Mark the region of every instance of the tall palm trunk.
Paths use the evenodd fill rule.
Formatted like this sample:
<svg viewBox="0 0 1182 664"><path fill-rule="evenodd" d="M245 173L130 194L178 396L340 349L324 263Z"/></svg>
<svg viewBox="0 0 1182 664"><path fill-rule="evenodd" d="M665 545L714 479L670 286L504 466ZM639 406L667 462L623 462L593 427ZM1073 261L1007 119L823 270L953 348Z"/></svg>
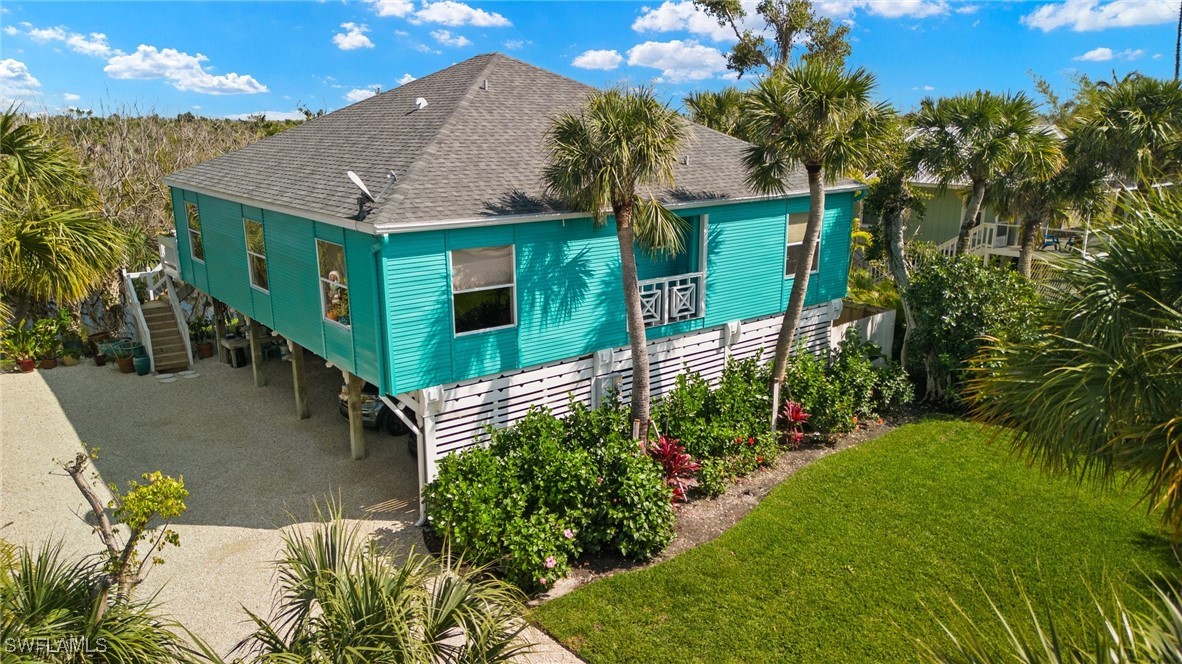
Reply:
<svg viewBox="0 0 1182 664"><path fill-rule="evenodd" d="M798 262L788 306L784 316L776 345L773 372L771 415L771 427L775 430L782 385L786 376L787 362L803 312L812 263L818 247L825 204L825 195L823 166L817 164L806 164L810 193L810 206L803 247L803 253Z"/></svg>
<svg viewBox="0 0 1182 664"><path fill-rule="evenodd" d="M1020 251L1018 263L1018 270L1025 278L1030 278L1032 274L1032 268L1036 247L1038 232L1041 222L1041 216L1032 212L1024 216L1020 231Z"/></svg>
<svg viewBox="0 0 1182 664"><path fill-rule="evenodd" d="M640 298L635 251L635 237L633 225L633 208L630 202L613 205L617 228L626 314L632 363L631 412L634 428L640 440L646 440L650 415L650 378L646 332Z"/></svg>
<svg viewBox="0 0 1182 664"><path fill-rule="evenodd" d="M972 193L966 207L965 214L962 221L956 248L956 255L963 255L968 251L970 234L972 230L976 225L978 216L982 207L985 191L985 182L981 180L972 180Z"/></svg>
<svg viewBox="0 0 1182 664"><path fill-rule="evenodd" d="M884 235L887 240L887 250L888 266L895 280L905 318L905 328L900 357L900 363L905 369L908 359L908 344L916 325L910 304L908 291L909 283L909 274L907 269L905 253L904 232L901 213L893 213L882 220L886 227Z"/></svg>

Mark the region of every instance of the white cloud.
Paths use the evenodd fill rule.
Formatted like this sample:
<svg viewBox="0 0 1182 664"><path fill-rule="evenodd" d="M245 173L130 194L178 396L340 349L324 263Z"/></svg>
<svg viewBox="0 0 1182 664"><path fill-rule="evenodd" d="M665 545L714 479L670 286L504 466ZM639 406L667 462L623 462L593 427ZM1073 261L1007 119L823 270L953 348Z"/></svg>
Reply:
<svg viewBox="0 0 1182 664"><path fill-rule="evenodd" d="M1155 53L1152 57L1153 60L1159 60L1163 57L1161 53Z"/></svg>
<svg viewBox="0 0 1182 664"><path fill-rule="evenodd" d="M859 10L863 10L870 14L886 18L923 18L947 14L950 7L945 0L819 0L814 4L819 14L836 18L851 16Z"/></svg>
<svg viewBox="0 0 1182 664"><path fill-rule="evenodd" d="M974 14L980 10L981 6L977 4L964 4L957 7L954 11L958 14Z"/></svg>
<svg viewBox="0 0 1182 664"><path fill-rule="evenodd" d="M414 10L414 4L409 0L366 0L367 3L373 6L378 16L385 17L393 16L401 18L406 16Z"/></svg>
<svg viewBox="0 0 1182 664"><path fill-rule="evenodd" d="M449 30L434 30L429 33L432 38L438 43L444 46L459 48L471 45L472 43L469 39L461 35L453 35Z"/></svg>
<svg viewBox="0 0 1182 664"><path fill-rule="evenodd" d="M1141 58L1145 53L1143 49L1127 49L1120 51L1114 51L1110 48L1104 47L1100 47L1091 50L1079 56L1074 57L1073 60L1077 61L1094 62L1106 62L1116 59L1132 61Z"/></svg>
<svg viewBox="0 0 1182 664"><path fill-rule="evenodd" d="M379 86L375 85L364 88L358 88L351 90L343 96L344 98L351 103L355 103L374 96L378 94L377 90Z"/></svg>
<svg viewBox="0 0 1182 664"><path fill-rule="evenodd" d="M726 72L726 57L715 48L704 46L693 40L675 40L668 42L645 42L628 50L628 65L661 69L660 81L673 83L709 79Z"/></svg>
<svg viewBox="0 0 1182 664"><path fill-rule="evenodd" d="M39 93L41 85L37 78L33 77L24 63L10 58L0 60L0 97L8 98L33 95Z"/></svg>
<svg viewBox="0 0 1182 664"><path fill-rule="evenodd" d="M504 49L512 51L521 49L528 45L532 45L532 41L526 40L508 40L503 43Z"/></svg>
<svg viewBox="0 0 1182 664"><path fill-rule="evenodd" d="M1063 2L1045 5L1022 17L1021 21L1026 26L1039 29L1045 32L1065 27L1075 31L1096 31L1110 28L1149 25L1172 22L1178 17L1178 6L1174 0L1114 0L1102 3L1098 0L1067 0Z"/></svg>
<svg viewBox="0 0 1182 664"><path fill-rule="evenodd" d="M251 94L268 92L268 88L251 76L234 73L215 75L208 73L201 63L208 61L206 56L199 54L195 56L169 48L159 50L155 47L141 44L133 54L111 57L103 70L113 79L166 79L178 90L210 94Z"/></svg>
<svg viewBox="0 0 1182 664"><path fill-rule="evenodd" d="M684 0L677 2L667 0L656 8L643 7L641 16L634 21L631 28L638 33L651 32L659 33L679 31L684 31L716 41L736 41L735 33L729 26L721 26L717 20L696 6L692 0ZM744 7L748 15L740 29L747 27L754 30L760 28L752 19L755 13L755 3L745 1Z"/></svg>
<svg viewBox="0 0 1182 664"><path fill-rule="evenodd" d="M913 86L911 89L914 91L923 91L927 92L934 91L935 87L928 85L924 85L922 86Z"/></svg>
<svg viewBox="0 0 1182 664"><path fill-rule="evenodd" d="M618 67L623 63L624 59L616 50L588 50L574 58L572 65L577 68L596 70L612 70Z"/></svg>
<svg viewBox="0 0 1182 664"><path fill-rule="evenodd" d="M305 120L306 117L302 111L280 111L266 110L247 113L234 114L223 116L225 119L238 120L250 120L262 114L268 120L276 121L295 120ZM193 107L198 109L201 107Z"/></svg>
<svg viewBox="0 0 1182 664"><path fill-rule="evenodd" d="M413 48L418 51L423 53L430 54L438 55L443 52L428 45L424 44L416 44Z"/></svg>
<svg viewBox="0 0 1182 664"><path fill-rule="evenodd" d="M25 28L29 37L38 42L45 43L56 41L65 43L72 51L85 55L97 57L106 57L122 53L111 48L107 41L106 35L102 33L91 33L87 35L73 32L64 26L58 26L47 28L37 28L26 21L19 24ZM3 30L7 34L12 36L19 34L19 30L12 26L8 26Z"/></svg>
<svg viewBox="0 0 1182 664"><path fill-rule="evenodd" d="M455 27L468 25L480 27L509 27L513 24L502 15L494 12L488 12L454 0L442 0L438 2L425 1L422 7L409 18L410 22L415 24L432 23Z"/></svg>
<svg viewBox="0 0 1182 664"><path fill-rule="evenodd" d="M369 31L368 26L351 22L347 22L340 25L347 32L335 34L332 40L340 50L353 50L361 48L373 48L374 44L364 33Z"/></svg>
<svg viewBox="0 0 1182 664"><path fill-rule="evenodd" d="M408 73L406 73L401 77L397 81L399 85L404 85L413 81L417 78Z"/></svg>
<svg viewBox="0 0 1182 664"><path fill-rule="evenodd" d="M68 103L80 101L81 96L73 93L63 93L62 96L63 101Z"/></svg>

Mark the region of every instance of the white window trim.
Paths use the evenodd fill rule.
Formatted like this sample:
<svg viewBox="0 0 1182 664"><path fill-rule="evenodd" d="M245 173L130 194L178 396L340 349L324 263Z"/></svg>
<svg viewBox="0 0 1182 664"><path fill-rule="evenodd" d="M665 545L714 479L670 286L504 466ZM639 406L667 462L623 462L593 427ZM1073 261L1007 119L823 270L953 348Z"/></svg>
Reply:
<svg viewBox="0 0 1182 664"><path fill-rule="evenodd" d="M467 247L455 249L449 249L447 253L447 271L449 283L449 307L451 311L453 334L456 338L515 328L518 324L516 277L516 261L515 244L511 243L507 245L491 245L495 246L509 246L513 283L481 287L456 291L452 279L452 256L454 251L485 248L490 247ZM510 305L511 323L499 326L464 332L457 332L455 327L456 319L454 300L454 295L491 290L498 290L506 287L510 288Z"/></svg>
<svg viewBox="0 0 1182 664"><path fill-rule="evenodd" d="M199 224L201 223L200 218L200 212L197 203L192 201L184 201L185 206L186 224L190 249L190 255L193 260L205 264L205 259L197 257L195 254L193 239L194 234L201 238L201 243L204 254L203 229L193 230L191 220L188 214L190 205L195 212Z"/></svg>
<svg viewBox="0 0 1182 664"><path fill-rule="evenodd" d="M347 272L347 257L345 254L345 248L343 244L330 241L319 238L314 238L316 248L318 283L319 298L321 304L322 322L324 322L335 325L345 330L351 330L351 324L346 324L327 318L327 309L325 299L324 301L325 288L319 284L330 284L335 283L320 275L320 243L335 245L341 248L344 263L341 268ZM347 282L345 283L336 282L338 287L348 291L350 287ZM349 316L351 321L352 313L352 303L350 298Z"/></svg>
<svg viewBox="0 0 1182 664"><path fill-rule="evenodd" d="M824 220L822 215L822 226L819 234L814 261L816 267L809 272L810 275L814 275L819 274L820 268L820 257L824 234ZM801 246L805 243L803 241L795 243L790 243L786 242L784 249L785 262L784 279L795 279L795 272L789 273L787 262L787 248L794 246ZM792 214L807 214L807 212L803 213L798 212L786 214L786 241L790 234L791 218Z"/></svg>
<svg viewBox="0 0 1182 664"><path fill-rule="evenodd" d="M268 263L266 254L259 254L251 251L249 239L248 224L253 223L258 224L263 233L264 253L266 249L265 244L265 230L261 221L243 217L244 241L247 254L247 264L251 287L263 293L269 294L269 288L264 288L256 284L254 267L250 257L256 257L261 259L266 266ZM268 272L268 286L269 284L269 270Z"/></svg>

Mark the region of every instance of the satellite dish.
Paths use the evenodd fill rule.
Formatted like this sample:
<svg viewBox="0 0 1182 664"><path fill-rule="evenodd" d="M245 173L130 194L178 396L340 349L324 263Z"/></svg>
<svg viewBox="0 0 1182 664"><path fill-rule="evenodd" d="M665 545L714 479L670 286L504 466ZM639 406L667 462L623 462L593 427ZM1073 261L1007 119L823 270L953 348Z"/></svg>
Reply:
<svg viewBox="0 0 1182 664"><path fill-rule="evenodd" d="M415 103L416 110L422 110L424 109L429 105L426 99L422 97L418 97L420 98L416 98Z"/></svg>
<svg viewBox="0 0 1182 664"><path fill-rule="evenodd" d="M375 201L375 199L359 176L355 172L351 171L347 171L347 175L354 185L357 186L367 199L371 201Z"/></svg>

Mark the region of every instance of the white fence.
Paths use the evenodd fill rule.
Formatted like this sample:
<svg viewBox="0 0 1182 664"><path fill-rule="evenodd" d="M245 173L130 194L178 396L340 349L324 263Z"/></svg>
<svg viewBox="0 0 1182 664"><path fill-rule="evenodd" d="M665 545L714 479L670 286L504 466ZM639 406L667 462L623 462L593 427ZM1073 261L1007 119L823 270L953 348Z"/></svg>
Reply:
<svg viewBox="0 0 1182 664"><path fill-rule="evenodd" d="M840 317L834 321L829 333L830 337L830 347L836 348L844 338L848 329L856 329L861 339L876 344L886 356L890 356L893 348L896 319L896 310L847 304L843 307Z"/></svg>

